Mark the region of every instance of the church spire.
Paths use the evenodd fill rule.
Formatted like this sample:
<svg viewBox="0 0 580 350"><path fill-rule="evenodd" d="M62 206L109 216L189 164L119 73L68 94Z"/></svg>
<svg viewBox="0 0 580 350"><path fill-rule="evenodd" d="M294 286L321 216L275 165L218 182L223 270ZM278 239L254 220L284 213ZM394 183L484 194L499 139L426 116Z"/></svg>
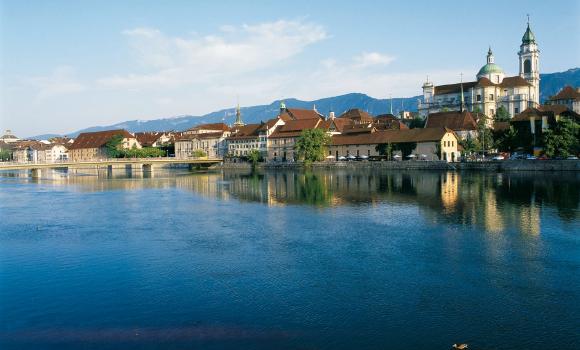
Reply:
<svg viewBox="0 0 580 350"><path fill-rule="evenodd" d="M494 62L494 58L493 53L490 45L489 48L487 56L487 63L489 64L493 64Z"/></svg>
<svg viewBox="0 0 580 350"><path fill-rule="evenodd" d="M241 111L239 103L239 101L236 108L236 117L235 121L233 125L236 126L244 126L245 124L242 120Z"/></svg>

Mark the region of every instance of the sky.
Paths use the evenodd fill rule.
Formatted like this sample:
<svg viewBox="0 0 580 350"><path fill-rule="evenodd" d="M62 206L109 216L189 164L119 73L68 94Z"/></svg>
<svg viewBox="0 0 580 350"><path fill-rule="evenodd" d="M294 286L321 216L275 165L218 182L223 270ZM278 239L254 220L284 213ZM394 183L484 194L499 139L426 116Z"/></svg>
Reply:
<svg viewBox="0 0 580 350"><path fill-rule="evenodd" d="M509 74L517 75L518 51L528 14L541 51L540 66L542 73L557 72L580 66L580 0L524 1L375 1L176 1L87 0L79 1L0 0L0 129L10 129L19 137L48 133L67 133L87 127L137 119L153 119L184 115L201 115L224 108L263 104L290 97L311 100L353 92L360 92L378 98L415 96L422 93L421 86L427 76L436 84L457 82L461 73L471 80L485 62L488 46L492 46L496 62Z"/></svg>

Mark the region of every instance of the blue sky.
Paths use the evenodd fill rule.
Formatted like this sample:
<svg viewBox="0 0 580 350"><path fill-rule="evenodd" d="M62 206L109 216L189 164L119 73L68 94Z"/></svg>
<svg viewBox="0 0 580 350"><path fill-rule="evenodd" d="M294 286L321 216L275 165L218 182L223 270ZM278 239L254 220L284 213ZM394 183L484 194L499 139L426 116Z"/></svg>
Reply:
<svg viewBox="0 0 580 350"><path fill-rule="evenodd" d="M484 63L488 45L492 46L498 64L509 74L517 74L517 53L528 13L541 50L541 72L546 73L580 66L580 1L416 1L398 2L344 1L75 1L38 1L0 0L0 127L12 129L20 137L49 132L64 133L94 125L104 125L130 119L152 119L186 114L199 115L234 105L238 95L241 105L266 104L281 98L315 99L350 92L360 92L380 98L418 95L427 73L436 84L456 82L461 72L471 78Z"/></svg>

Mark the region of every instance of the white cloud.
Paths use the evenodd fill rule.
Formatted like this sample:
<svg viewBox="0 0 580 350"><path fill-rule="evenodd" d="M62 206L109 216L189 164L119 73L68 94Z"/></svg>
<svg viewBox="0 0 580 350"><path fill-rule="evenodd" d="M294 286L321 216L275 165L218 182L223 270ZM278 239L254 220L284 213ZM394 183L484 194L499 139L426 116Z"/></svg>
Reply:
<svg viewBox="0 0 580 350"><path fill-rule="evenodd" d="M143 88L166 86L178 86L190 84L209 83L214 84L224 82L237 76L267 69L279 64L301 53L307 47L328 37L325 29L320 25L298 21L279 20L275 22L238 26L222 26L219 34L186 38L165 36L160 30L149 28L138 28L124 31L144 70L140 73L120 74L98 79L99 84L106 87Z"/></svg>
<svg viewBox="0 0 580 350"><path fill-rule="evenodd" d="M355 62L358 67L366 67L380 65L386 65L394 61L395 57L393 56L383 54L376 52L364 52L354 58Z"/></svg>
<svg viewBox="0 0 580 350"><path fill-rule="evenodd" d="M36 98L41 100L56 96L82 92L82 91L86 90L86 86L77 80L76 76L76 72L74 68L69 66L59 66L53 70L53 72L46 76L31 77L23 79L23 85L31 87L36 90Z"/></svg>

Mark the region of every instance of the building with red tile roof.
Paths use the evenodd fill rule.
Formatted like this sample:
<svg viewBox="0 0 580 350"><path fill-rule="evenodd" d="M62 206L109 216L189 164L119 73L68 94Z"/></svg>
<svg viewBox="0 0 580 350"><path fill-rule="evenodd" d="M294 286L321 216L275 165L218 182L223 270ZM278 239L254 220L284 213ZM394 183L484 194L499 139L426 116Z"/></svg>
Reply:
<svg viewBox="0 0 580 350"><path fill-rule="evenodd" d="M141 148L141 146L134 135L123 129L118 129L116 130L110 130L95 132L87 132L79 134L73 143L68 146L69 152L69 159L73 161L90 161L107 158L106 146L107 142L117 135L123 136L120 146L124 149Z"/></svg>
<svg viewBox="0 0 580 350"><path fill-rule="evenodd" d="M580 87L575 88L569 85L567 85L555 95L550 97L546 104L553 105L562 105L567 107L571 110L577 113L580 113Z"/></svg>

